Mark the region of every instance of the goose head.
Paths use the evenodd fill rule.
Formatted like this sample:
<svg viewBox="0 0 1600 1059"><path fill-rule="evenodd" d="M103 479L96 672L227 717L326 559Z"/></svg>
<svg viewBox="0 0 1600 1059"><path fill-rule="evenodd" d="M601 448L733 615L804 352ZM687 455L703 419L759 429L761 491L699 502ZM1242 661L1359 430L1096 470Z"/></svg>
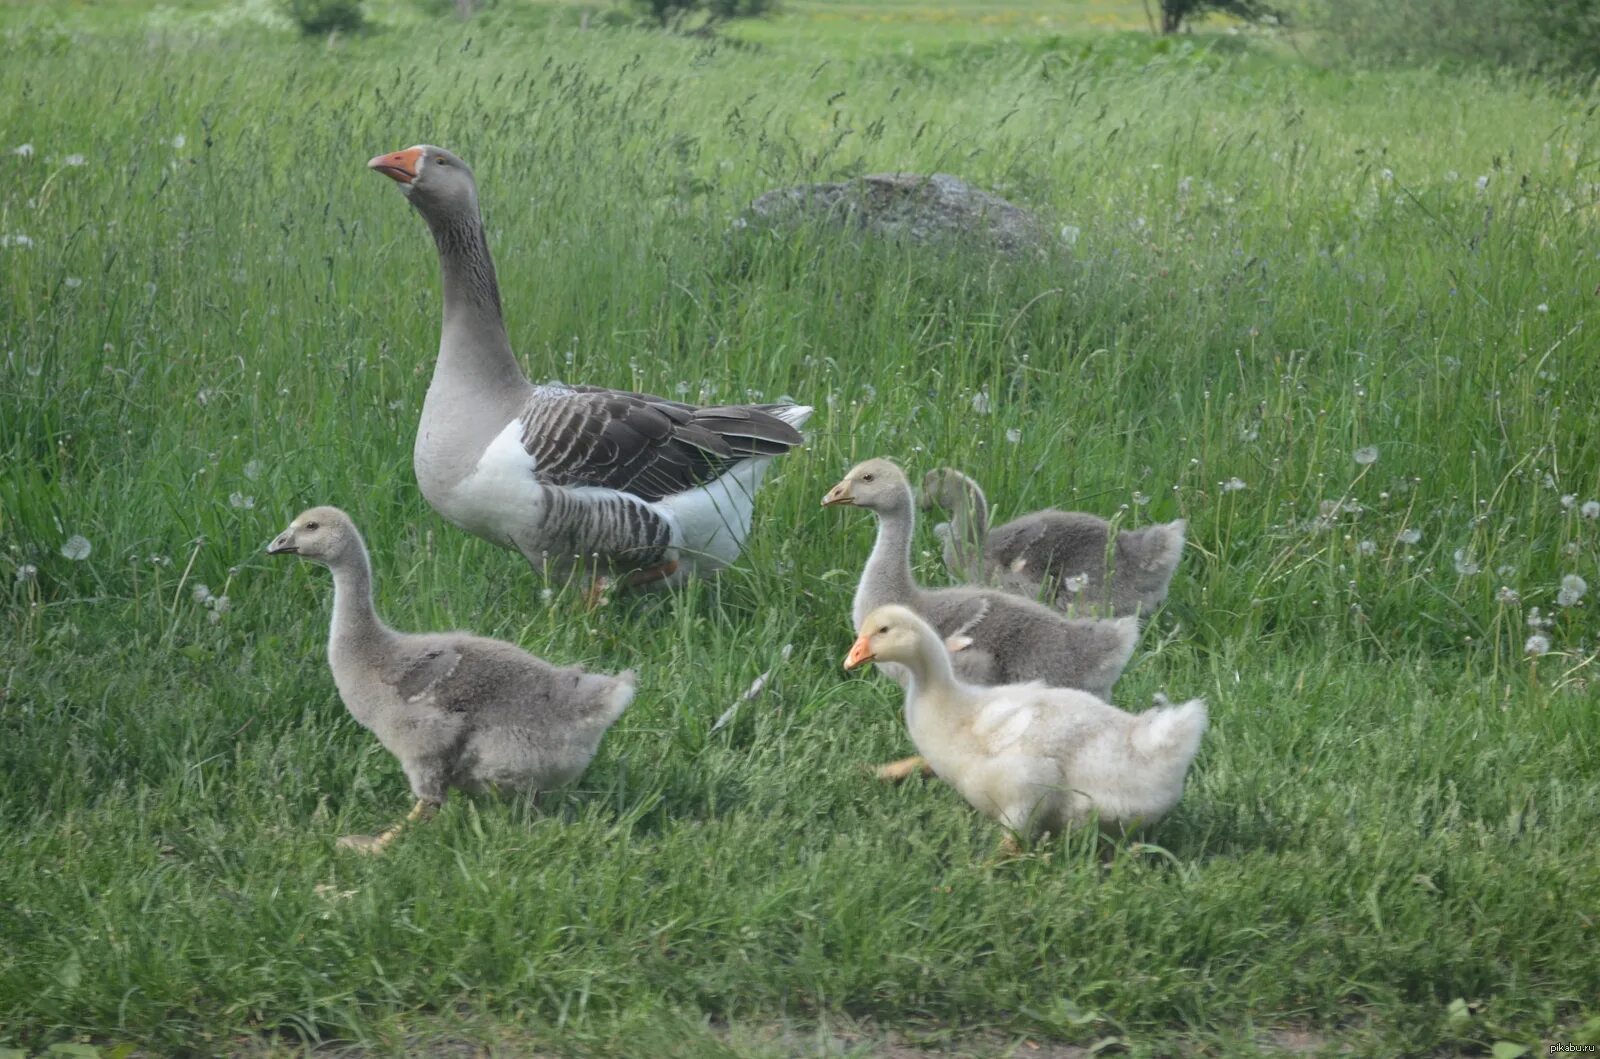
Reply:
<svg viewBox="0 0 1600 1059"><path fill-rule="evenodd" d="M426 216L441 216L462 212L477 212L477 198L475 180L469 167L455 154L437 146L422 144L372 158L368 163L368 167L394 180L413 205Z"/></svg>
<svg viewBox="0 0 1600 1059"><path fill-rule="evenodd" d="M955 510L968 494L973 484L971 479L959 470L947 467L941 467L926 473L921 484L919 506L924 511L934 509Z"/></svg>
<svg viewBox="0 0 1600 1059"><path fill-rule="evenodd" d="M876 458L857 464L823 497L822 506L862 506L879 514L909 510L911 506L910 485L903 471L888 459Z"/></svg>
<svg viewBox="0 0 1600 1059"><path fill-rule="evenodd" d="M349 516L338 508L327 506L309 508L300 514L266 547L267 554L292 554L330 566L348 555L352 549L360 547L359 534Z"/></svg>
<svg viewBox="0 0 1600 1059"><path fill-rule="evenodd" d="M937 642L937 636L930 627L911 610L901 605L887 605L875 609L866 616L858 630L858 636L845 659L843 668L850 670L868 662L897 662L902 664L915 663L924 650L926 642Z"/></svg>

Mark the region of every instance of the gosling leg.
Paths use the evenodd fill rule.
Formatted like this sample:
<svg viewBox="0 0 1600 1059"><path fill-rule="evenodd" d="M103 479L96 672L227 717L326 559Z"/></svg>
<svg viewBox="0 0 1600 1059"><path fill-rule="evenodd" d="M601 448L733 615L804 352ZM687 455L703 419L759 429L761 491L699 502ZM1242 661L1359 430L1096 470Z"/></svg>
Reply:
<svg viewBox="0 0 1600 1059"><path fill-rule="evenodd" d="M420 798L405 818L374 836L362 835L343 836L338 840L337 847L371 855L381 854L399 835L407 824L419 822L431 816L437 808L437 804Z"/></svg>
<svg viewBox="0 0 1600 1059"><path fill-rule="evenodd" d="M926 777L934 775L933 770L921 756L912 756L879 766L875 771L876 779L887 782L900 782L919 772Z"/></svg>

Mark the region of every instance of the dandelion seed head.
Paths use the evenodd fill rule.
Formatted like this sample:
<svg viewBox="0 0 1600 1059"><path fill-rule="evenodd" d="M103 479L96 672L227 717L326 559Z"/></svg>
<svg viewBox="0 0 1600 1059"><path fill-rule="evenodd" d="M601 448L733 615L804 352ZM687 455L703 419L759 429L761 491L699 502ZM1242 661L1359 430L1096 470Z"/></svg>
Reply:
<svg viewBox="0 0 1600 1059"><path fill-rule="evenodd" d="M1400 531L1396 537L1397 542L1404 545L1413 545L1419 543L1422 538L1422 534L1420 530L1415 528L1407 528Z"/></svg>
<svg viewBox="0 0 1600 1059"><path fill-rule="evenodd" d="M1016 444L1020 442L1022 438L1022 432L1017 428L1009 428L1005 433L1005 438L1009 443Z"/></svg>
<svg viewBox="0 0 1600 1059"><path fill-rule="evenodd" d="M1496 593L1496 598L1499 603L1506 606L1514 606L1520 603L1520 594L1515 590L1507 586L1501 586Z"/></svg>
<svg viewBox="0 0 1600 1059"><path fill-rule="evenodd" d="M1456 549L1453 554L1453 561L1455 570L1459 576L1472 576L1478 574L1481 570L1481 565L1471 557L1470 553L1465 549Z"/></svg>
<svg viewBox="0 0 1600 1059"><path fill-rule="evenodd" d="M1527 638L1524 645L1524 652L1531 657L1538 657L1547 653L1551 647L1550 638L1540 633L1534 633Z"/></svg>
<svg viewBox="0 0 1600 1059"><path fill-rule="evenodd" d="M13 148L11 152L14 156L23 157L31 157L35 152L33 145L30 143L23 143Z"/></svg>
<svg viewBox="0 0 1600 1059"><path fill-rule="evenodd" d="M66 165L70 167L81 167L87 164L87 159L82 153L74 153L65 156L63 160Z"/></svg>
<svg viewBox="0 0 1600 1059"><path fill-rule="evenodd" d="M192 597L195 603L205 605L214 597L210 587L203 583L196 583L192 590Z"/></svg>
<svg viewBox="0 0 1600 1059"><path fill-rule="evenodd" d="M1549 307L1547 303L1539 303L1536 307L1536 312L1543 314L1547 314L1549 311Z"/></svg>
<svg viewBox="0 0 1600 1059"><path fill-rule="evenodd" d="M1486 190L1489 185L1490 179L1487 175L1482 175L1476 178L1475 185L1480 192Z"/></svg>
<svg viewBox="0 0 1600 1059"><path fill-rule="evenodd" d="M1071 593L1076 594L1080 592L1087 586L1089 579L1087 573L1081 573L1064 578L1061 586Z"/></svg>
<svg viewBox="0 0 1600 1059"><path fill-rule="evenodd" d="M17 567L15 573L15 580L20 583L30 582L36 579L37 575L37 569L36 565L24 563Z"/></svg>
<svg viewBox="0 0 1600 1059"><path fill-rule="evenodd" d="M84 281L81 278L68 276L63 280L64 286L68 289L77 289L81 287Z"/></svg>
<svg viewBox="0 0 1600 1059"><path fill-rule="evenodd" d="M1147 506L1151 499L1149 495L1140 491L1135 491L1132 496L1132 502L1137 507L1142 507Z"/></svg>
<svg viewBox="0 0 1600 1059"><path fill-rule="evenodd" d="M175 149L181 149L186 145L187 141L186 135L182 133L178 133L171 139L171 146Z"/></svg>
<svg viewBox="0 0 1600 1059"><path fill-rule="evenodd" d="M1368 446L1359 447L1352 454L1354 461L1360 466L1370 466L1378 460L1379 454L1378 446Z"/></svg>
<svg viewBox="0 0 1600 1059"><path fill-rule="evenodd" d="M231 600L229 596L225 595L211 597L210 603L216 614L224 614L231 611Z"/></svg>
<svg viewBox="0 0 1600 1059"><path fill-rule="evenodd" d="M1558 605L1562 607L1569 607L1575 605L1582 600L1587 591L1587 582L1579 575L1567 575L1562 578L1556 600Z"/></svg>
<svg viewBox="0 0 1600 1059"><path fill-rule="evenodd" d="M1237 477L1232 477L1225 482L1221 483L1220 488L1223 493L1231 493L1246 489L1247 485L1243 480Z"/></svg>
<svg viewBox="0 0 1600 1059"><path fill-rule="evenodd" d="M986 387L973 396L971 402L971 406L974 412L980 415L988 415L991 411L991 400Z"/></svg>
<svg viewBox="0 0 1600 1059"><path fill-rule="evenodd" d="M1573 508L1577 502L1577 498L1575 494L1565 494L1560 497L1561 507L1565 510L1569 510Z"/></svg>
<svg viewBox="0 0 1600 1059"><path fill-rule="evenodd" d="M1600 501L1590 499L1583 503L1580 509L1580 513L1583 518L1590 520L1600 519Z"/></svg>
<svg viewBox="0 0 1600 1059"><path fill-rule="evenodd" d="M1376 553L1377 548L1375 543L1371 540L1361 540L1357 545L1357 553L1364 556L1370 556Z"/></svg>
<svg viewBox="0 0 1600 1059"><path fill-rule="evenodd" d="M28 235L20 233L0 234L0 247L14 246L22 249L32 248L35 244L34 240Z"/></svg>
<svg viewBox="0 0 1600 1059"><path fill-rule="evenodd" d="M82 535L74 534L63 543L60 549L61 556L73 561L81 561L86 559L90 556L92 549L91 542Z"/></svg>
<svg viewBox="0 0 1600 1059"><path fill-rule="evenodd" d="M244 510L249 510L254 508L255 504L255 498L250 495L246 495L236 491L230 494L229 499L230 505L234 508Z"/></svg>
<svg viewBox="0 0 1600 1059"><path fill-rule="evenodd" d="M262 470L262 466L260 460L252 459L245 464L243 468L243 473L246 478L253 481L258 479Z"/></svg>

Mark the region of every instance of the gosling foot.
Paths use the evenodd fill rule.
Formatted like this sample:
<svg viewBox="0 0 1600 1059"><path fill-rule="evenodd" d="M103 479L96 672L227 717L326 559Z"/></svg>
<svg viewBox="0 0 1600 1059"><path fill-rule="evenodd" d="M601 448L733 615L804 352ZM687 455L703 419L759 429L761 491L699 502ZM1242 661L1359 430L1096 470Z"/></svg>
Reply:
<svg viewBox="0 0 1600 1059"><path fill-rule="evenodd" d="M912 756L879 766L875 771L875 775L878 780L886 782L900 782L919 772L927 777L933 775L933 771L921 756Z"/></svg>

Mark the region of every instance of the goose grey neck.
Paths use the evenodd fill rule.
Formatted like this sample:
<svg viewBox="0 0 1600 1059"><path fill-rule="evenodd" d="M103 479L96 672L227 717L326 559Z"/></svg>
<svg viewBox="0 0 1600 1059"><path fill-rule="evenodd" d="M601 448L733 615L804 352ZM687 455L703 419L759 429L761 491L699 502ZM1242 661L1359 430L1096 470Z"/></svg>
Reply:
<svg viewBox="0 0 1600 1059"><path fill-rule="evenodd" d="M985 495L976 482L963 475L959 481L959 495L955 498L950 521L951 538L956 552L971 579L981 579L973 568L980 565L988 530L988 509Z"/></svg>
<svg viewBox="0 0 1600 1059"><path fill-rule="evenodd" d="M877 537L863 574L863 588L870 586L872 607L888 603L899 603L916 608L920 593L912 575L911 548L914 525L914 510L908 493L905 504L877 513Z"/></svg>
<svg viewBox="0 0 1600 1059"><path fill-rule="evenodd" d="M480 215L474 210L452 210L440 214L424 213L440 257L447 317L454 311L471 313L492 320L503 328L502 309L495 270Z"/></svg>
<svg viewBox="0 0 1600 1059"><path fill-rule="evenodd" d="M329 648L365 653L379 649L392 634L378 616L374 604L370 562L363 543L358 538L347 552L329 564L334 584L334 597Z"/></svg>

